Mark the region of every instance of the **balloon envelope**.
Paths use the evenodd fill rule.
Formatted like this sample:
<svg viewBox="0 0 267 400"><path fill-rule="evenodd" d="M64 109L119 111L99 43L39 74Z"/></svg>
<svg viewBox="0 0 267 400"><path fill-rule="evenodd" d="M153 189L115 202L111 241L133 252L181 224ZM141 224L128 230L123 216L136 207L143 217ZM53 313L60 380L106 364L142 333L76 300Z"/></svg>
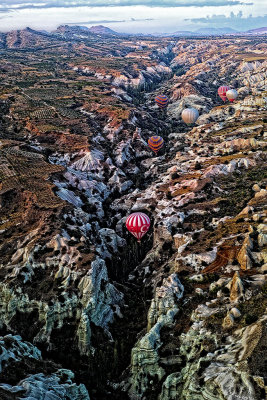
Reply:
<svg viewBox="0 0 267 400"><path fill-rule="evenodd" d="M218 94L223 101L225 102L227 100L226 93L229 89L230 91L230 87L228 86L220 86L218 89Z"/></svg>
<svg viewBox="0 0 267 400"><path fill-rule="evenodd" d="M236 90L235 89L231 89L227 91L226 94L227 99L231 102L232 102L237 98L238 94Z"/></svg>
<svg viewBox="0 0 267 400"><path fill-rule="evenodd" d="M183 120L186 124L194 124L198 118L199 117L199 113L197 109L193 108L187 108L183 110L181 116Z"/></svg>
<svg viewBox="0 0 267 400"><path fill-rule="evenodd" d="M145 214L140 212L136 212L129 215L126 220L126 226L129 232L133 235L138 239L138 241L146 234L149 229L150 225L150 221L149 217Z"/></svg>
<svg viewBox="0 0 267 400"><path fill-rule="evenodd" d="M163 147L164 141L161 136L153 136L148 139L148 146L156 153Z"/></svg>
<svg viewBox="0 0 267 400"><path fill-rule="evenodd" d="M167 96L163 95L158 95L155 99L156 104L161 108L166 108L168 104L169 101Z"/></svg>

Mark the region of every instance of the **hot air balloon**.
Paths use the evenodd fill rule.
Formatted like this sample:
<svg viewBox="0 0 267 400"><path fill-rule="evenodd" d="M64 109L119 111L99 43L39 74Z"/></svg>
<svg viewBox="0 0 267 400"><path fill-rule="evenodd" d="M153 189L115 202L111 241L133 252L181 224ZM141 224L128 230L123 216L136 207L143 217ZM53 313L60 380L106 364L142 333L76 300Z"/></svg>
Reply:
<svg viewBox="0 0 267 400"><path fill-rule="evenodd" d="M126 220L126 226L129 232L133 235L138 239L138 242L140 242L141 238L146 234L149 229L150 225L150 221L149 217L145 214L141 212L136 212L129 215Z"/></svg>
<svg viewBox="0 0 267 400"><path fill-rule="evenodd" d="M193 108L187 108L183 110L181 116L183 120L186 124L194 124L197 120L199 116L199 113L197 109Z"/></svg>
<svg viewBox="0 0 267 400"><path fill-rule="evenodd" d="M226 94L227 99L231 102L235 102L233 101L237 98L238 94L236 90L235 89L231 89L227 91Z"/></svg>
<svg viewBox="0 0 267 400"><path fill-rule="evenodd" d="M156 153L163 147L164 141L161 136L153 136L148 139L148 146Z"/></svg>
<svg viewBox="0 0 267 400"><path fill-rule="evenodd" d="M225 102L227 100L226 93L229 89L230 91L230 87L228 86L220 86L218 89L218 94L223 101Z"/></svg>
<svg viewBox="0 0 267 400"><path fill-rule="evenodd" d="M155 101L159 108L163 109L167 107L169 101L167 96L163 95L158 95L155 99Z"/></svg>

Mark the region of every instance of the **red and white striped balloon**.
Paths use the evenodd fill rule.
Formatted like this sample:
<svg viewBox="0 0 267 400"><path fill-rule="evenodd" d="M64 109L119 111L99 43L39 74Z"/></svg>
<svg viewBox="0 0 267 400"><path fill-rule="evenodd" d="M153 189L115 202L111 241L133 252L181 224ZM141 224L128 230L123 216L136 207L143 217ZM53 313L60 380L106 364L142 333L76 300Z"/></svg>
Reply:
<svg viewBox="0 0 267 400"><path fill-rule="evenodd" d="M230 87L228 86L220 86L218 89L218 94L223 101L225 102L227 100L226 93L229 89L230 91Z"/></svg>
<svg viewBox="0 0 267 400"><path fill-rule="evenodd" d="M129 232L137 238L140 243L141 238L146 234L149 229L150 225L150 221L149 217L145 214L141 212L137 212L132 214L131 214L127 217L126 222L126 226Z"/></svg>

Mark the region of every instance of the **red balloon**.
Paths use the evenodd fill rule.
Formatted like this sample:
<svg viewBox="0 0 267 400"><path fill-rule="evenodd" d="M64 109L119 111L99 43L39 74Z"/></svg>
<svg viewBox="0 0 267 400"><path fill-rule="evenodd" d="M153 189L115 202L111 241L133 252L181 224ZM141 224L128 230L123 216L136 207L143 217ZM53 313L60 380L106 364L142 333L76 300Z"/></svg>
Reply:
<svg viewBox="0 0 267 400"><path fill-rule="evenodd" d="M140 212L136 212L136 213L131 214L127 217L126 222L126 226L129 232L137 238L139 242L142 237L146 234L149 229L150 225L150 221L149 217L145 214Z"/></svg>
<svg viewBox="0 0 267 400"><path fill-rule="evenodd" d="M218 94L223 101L225 102L227 99L226 92L231 88L228 86L220 86L218 89Z"/></svg>

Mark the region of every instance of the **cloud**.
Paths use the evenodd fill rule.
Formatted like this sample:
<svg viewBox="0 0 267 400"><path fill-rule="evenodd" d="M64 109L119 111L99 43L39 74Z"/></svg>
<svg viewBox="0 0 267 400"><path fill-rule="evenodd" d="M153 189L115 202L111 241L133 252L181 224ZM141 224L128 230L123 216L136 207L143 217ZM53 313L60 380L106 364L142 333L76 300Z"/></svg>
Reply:
<svg viewBox="0 0 267 400"><path fill-rule="evenodd" d="M28 3L26 0L1 0L1 12L7 12L12 10L31 9L58 8L91 7L112 7L137 6L160 7L166 8L167 7L208 7L210 6L215 7L241 5L250 5L254 3L248 3L241 0L86 0L36 0Z"/></svg>
<svg viewBox="0 0 267 400"><path fill-rule="evenodd" d="M70 25L82 25L97 24L101 24L106 23L104 24L119 23L129 22L125 20L88 20L90 21L78 22L68 22L65 24Z"/></svg>
<svg viewBox="0 0 267 400"><path fill-rule="evenodd" d="M215 15L209 16L202 18L195 18L185 19L185 21L189 21L194 23L203 24L209 24L210 27L215 27L219 26L222 27L229 26L236 29L243 31L254 28L259 28L267 25L267 15L260 16L254 17L250 14L250 15L244 18L242 11L240 11L236 14L231 12L230 16L220 15Z"/></svg>
<svg viewBox="0 0 267 400"><path fill-rule="evenodd" d="M154 18L150 18L138 19L132 17L131 20L132 21L136 22L145 21L154 21L155 19Z"/></svg>
<svg viewBox="0 0 267 400"><path fill-rule="evenodd" d="M132 18L129 20L125 20L127 19L121 20L91 20L83 22L69 22L65 24L70 25L84 25L97 24L101 24L106 23L104 24L121 23L138 22L149 21L153 21L156 19L152 18L148 18L140 19Z"/></svg>

